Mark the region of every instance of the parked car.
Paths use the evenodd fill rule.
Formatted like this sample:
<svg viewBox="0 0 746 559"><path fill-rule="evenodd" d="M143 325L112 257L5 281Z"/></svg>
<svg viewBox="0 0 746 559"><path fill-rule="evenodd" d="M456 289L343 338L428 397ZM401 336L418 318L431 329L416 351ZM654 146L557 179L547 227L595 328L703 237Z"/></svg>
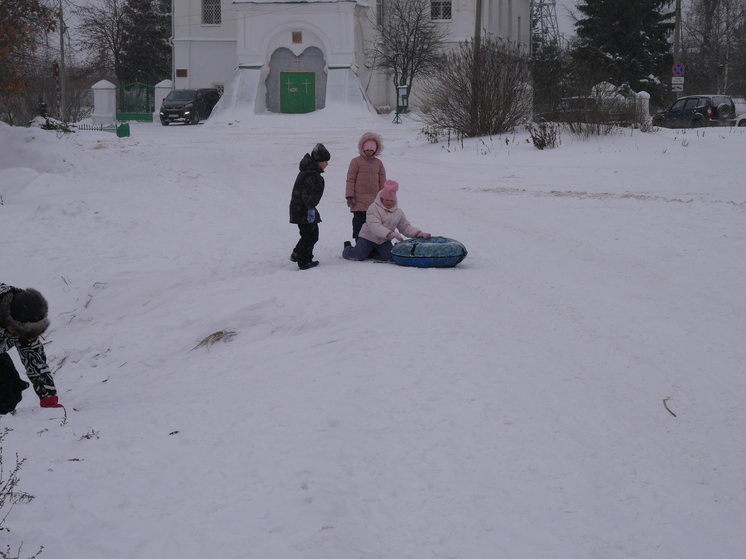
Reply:
<svg viewBox="0 0 746 559"><path fill-rule="evenodd" d="M736 124L735 116L736 112L734 101L731 97L722 95L693 95L680 98L667 110L656 113L651 121L654 126L670 128L695 128L709 126L732 126Z"/></svg>
<svg viewBox="0 0 746 559"><path fill-rule="evenodd" d="M746 126L746 98L740 97L732 97L735 104L736 112L736 126Z"/></svg>
<svg viewBox="0 0 746 559"><path fill-rule="evenodd" d="M746 113L746 98L742 97L732 97L734 102L736 111L735 114L740 115Z"/></svg>
<svg viewBox="0 0 746 559"><path fill-rule="evenodd" d="M220 98L220 95L217 89L206 88L202 89L172 90L164 100L160 108L160 120L162 125L166 126L172 122L182 121L186 124L198 124L201 120L209 117L213 108Z"/></svg>

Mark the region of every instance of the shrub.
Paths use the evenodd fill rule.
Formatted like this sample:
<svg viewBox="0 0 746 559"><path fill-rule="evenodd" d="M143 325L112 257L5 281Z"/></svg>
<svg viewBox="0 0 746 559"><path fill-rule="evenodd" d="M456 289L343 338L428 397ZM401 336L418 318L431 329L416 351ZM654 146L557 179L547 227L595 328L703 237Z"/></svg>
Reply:
<svg viewBox="0 0 746 559"><path fill-rule="evenodd" d="M537 124L532 123L526 126L534 146L538 149L541 150L548 148L554 148L560 145L560 127L557 123L551 122L541 122Z"/></svg>
<svg viewBox="0 0 746 559"><path fill-rule="evenodd" d="M6 477L4 467L2 442L10 429L4 428L0 433L0 531L10 531L4 524L14 505L21 502L29 502L34 498L26 492L16 490L19 481L19 473L23 464L26 459L19 459L16 454L15 464ZM16 552L12 554L10 545L6 545L6 551L0 550L0 559L20 559L22 544ZM34 559L41 554L43 547L41 547L37 553L27 559Z"/></svg>
<svg viewBox="0 0 746 559"><path fill-rule="evenodd" d="M423 112L423 119L430 130L450 130L460 137L469 137L495 135L512 132L530 119L532 104L532 96L530 86L530 63L519 45L488 38L482 42L483 56L475 57L473 42L468 41L461 43L445 56L444 64L422 85L426 102Z"/></svg>

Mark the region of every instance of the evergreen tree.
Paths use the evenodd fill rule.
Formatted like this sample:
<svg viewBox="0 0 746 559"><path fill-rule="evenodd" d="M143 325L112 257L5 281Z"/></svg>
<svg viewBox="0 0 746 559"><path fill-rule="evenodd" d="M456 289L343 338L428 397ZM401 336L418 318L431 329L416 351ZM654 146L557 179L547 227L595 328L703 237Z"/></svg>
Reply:
<svg viewBox="0 0 746 559"><path fill-rule="evenodd" d="M598 82L607 81L618 86L627 83L636 91L644 90L651 94L651 101L655 104L662 102L667 88L662 79L670 76L670 69L673 62L669 40L674 28L672 6L673 0L580 0L576 8L583 15L575 23L578 40L577 47L573 54L576 61L586 72L588 79Z"/></svg>
<svg viewBox="0 0 746 559"><path fill-rule="evenodd" d="M533 43L532 58L532 67L535 109L539 112L549 111L555 106L561 97L576 95L579 93L573 88L574 82L568 77L568 65L565 54L556 42L545 44L537 41Z"/></svg>
<svg viewBox="0 0 746 559"><path fill-rule="evenodd" d="M122 75L125 83L137 82L152 85L171 77L171 61L172 51L168 41L171 34L171 0L126 0L123 10L123 32Z"/></svg>

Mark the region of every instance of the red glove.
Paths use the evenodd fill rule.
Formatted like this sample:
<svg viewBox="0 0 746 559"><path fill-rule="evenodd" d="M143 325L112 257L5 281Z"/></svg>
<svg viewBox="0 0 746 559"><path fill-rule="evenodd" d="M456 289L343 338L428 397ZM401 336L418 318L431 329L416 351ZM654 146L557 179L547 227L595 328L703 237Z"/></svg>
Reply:
<svg viewBox="0 0 746 559"><path fill-rule="evenodd" d="M401 242L402 240L403 242L403 238L401 235L394 231L391 231L387 236L388 239L396 239Z"/></svg>
<svg viewBox="0 0 746 559"><path fill-rule="evenodd" d="M431 234L420 231L417 235L417 237L425 239L429 239L431 238Z"/></svg>
<svg viewBox="0 0 746 559"><path fill-rule="evenodd" d="M58 396L50 396L45 398L40 401L40 406L43 408L59 408L64 407L58 403Z"/></svg>

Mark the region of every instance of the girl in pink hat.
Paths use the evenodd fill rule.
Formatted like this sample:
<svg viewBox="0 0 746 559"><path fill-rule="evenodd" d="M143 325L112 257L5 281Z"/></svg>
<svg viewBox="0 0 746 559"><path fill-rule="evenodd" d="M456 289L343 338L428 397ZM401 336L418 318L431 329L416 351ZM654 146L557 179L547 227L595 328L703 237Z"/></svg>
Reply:
<svg viewBox="0 0 746 559"><path fill-rule="evenodd" d="M386 172L382 161L377 157L383 150L382 138L378 134L371 132L365 132L358 141L358 151L360 155L352 159L349 165L346 182L346 195L347 204L352 214L352 239L357 239L362 226L366 221L366 211L382 188L386 180Z"/></svg>
<svg viewBox="0 0 746 559"><path fill-rule="evenodd" d="M355 246L353 247L349 241L344 242L343 258L350 260L362 261L371 256L377 260L386 261L391 260L392 239L403 241L403 236L429 239L432 236L411 225L403 212L398 206L397 197L398 183L392 180L386 180L384 186L368 209L366 222L362 226Z"/></svg>

